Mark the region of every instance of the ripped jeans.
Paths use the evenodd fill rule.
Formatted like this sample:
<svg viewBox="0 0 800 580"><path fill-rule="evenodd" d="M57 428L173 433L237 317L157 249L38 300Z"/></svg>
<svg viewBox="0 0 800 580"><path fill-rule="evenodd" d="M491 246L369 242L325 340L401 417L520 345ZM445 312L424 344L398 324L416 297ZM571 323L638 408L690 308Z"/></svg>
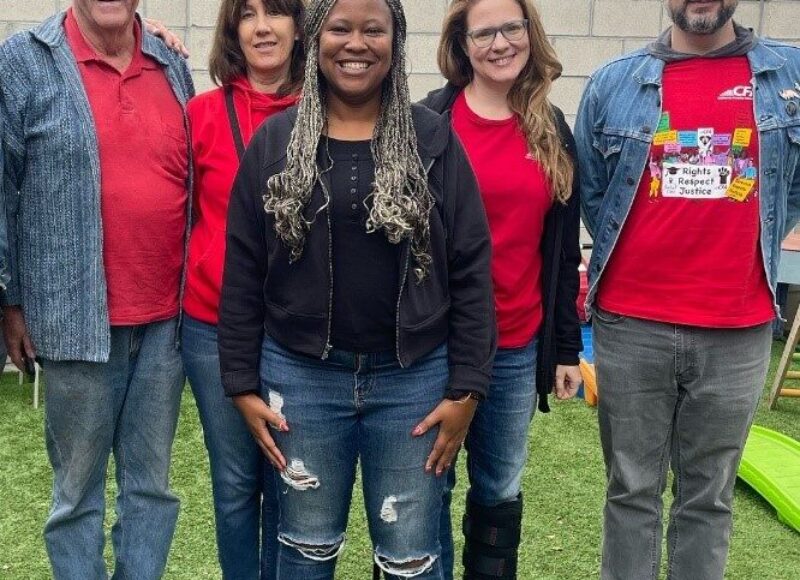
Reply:
<svg viewBox="0 0 800 580"><path fill-rule="evenodd" d="M445 478L425 473L424 466L438 432L437 428L418 438L411 437L411 430L442 400L448 377L447 350L443 345L407 369L400 368L392 353L356 354L333 349L325 361L294 354L266 336L262 349L261 370L262 395L272 409L285 417L291 431L284 433L271 431L288 464L279 481L281 519L278 528L279 547L277 580L333 580L336 560L345 545L345 534L357 464L361 460L364 498L375 561L389 578L417 578L421 580L440 580L444 577L440 559L439 524Z"/></svg>

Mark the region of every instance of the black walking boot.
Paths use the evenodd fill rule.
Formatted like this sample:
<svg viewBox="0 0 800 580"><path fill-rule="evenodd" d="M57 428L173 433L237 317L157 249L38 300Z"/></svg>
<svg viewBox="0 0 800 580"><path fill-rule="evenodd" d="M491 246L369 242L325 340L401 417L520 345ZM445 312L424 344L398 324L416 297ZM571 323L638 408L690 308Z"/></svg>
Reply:
<svg viewBox="0 0 800 580"><path fill-rule="evenodd" d="M464 580L482 580L517 579L518 548L520 544L523 503L521 493L517 499L492 507L481 506L468 500L463 522L463 531L465 542L463 557L464 573Z"/></svg>

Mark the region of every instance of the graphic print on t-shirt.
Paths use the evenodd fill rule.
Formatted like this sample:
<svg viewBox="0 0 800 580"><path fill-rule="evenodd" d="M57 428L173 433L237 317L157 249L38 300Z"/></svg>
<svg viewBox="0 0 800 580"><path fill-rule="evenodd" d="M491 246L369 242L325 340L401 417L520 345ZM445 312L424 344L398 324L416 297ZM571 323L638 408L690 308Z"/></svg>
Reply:
<svg viewBox="0 0 800 580"><path fill-rule="evenodd" d="M704 200L729 198L738 202L745 201L756 194L757 177L758 173L754 156L749 153L754 144L752 127L736 127L733 132L716 132L715 127L700 127L689 130L673 128L670 123L670 112L664 112L655 135L648 165L650 176L649 198L654 201L659 197Z"/></svg>

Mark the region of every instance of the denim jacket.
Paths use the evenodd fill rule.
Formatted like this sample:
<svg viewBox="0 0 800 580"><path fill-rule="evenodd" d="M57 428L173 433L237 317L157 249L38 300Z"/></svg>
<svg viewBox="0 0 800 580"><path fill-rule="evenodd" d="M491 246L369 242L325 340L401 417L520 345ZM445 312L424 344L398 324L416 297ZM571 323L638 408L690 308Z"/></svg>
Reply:
<svg viewBox="0 0 800 580"><path fill-rule="evenodd" d="M28 330L40 356L55 360L107 361L110 348L110 331L103 260L100 197L100 163L94 120L73 53L65 39L64 12L54 15L34 29L13 35L0 46L0 118L2 122L2 177L0 199L5 219L0 219L0 239L9 246L0 248L0 280L4 285L3 304L22 305ZM184 112L184 123L188 131L185 105L195 92L186 62L147 32L142 37L142 51L160 63ZM187 177L187 238L191 199L191 151L187 138L190 166Z"/></svg>
<svg viewBox="0 0 800 580"><path fill-rule="evenodd" d="M662 112L661 93L664 62L649 55L645 48L614 60L600 68L590 79L579 108L575 131L580 163L582 214L584 222L595 242L589 268L589 290L586 303L589 313L596 295L599 281L627 218L647 162L651 143ZM791 88L800 93L800 48L760 38L755 46L747 55L753 75L755 119L759 136L760 154L760 245L768 281L774 300L781 241L800 216L800 98L784 99L780 94Z"/></svg>

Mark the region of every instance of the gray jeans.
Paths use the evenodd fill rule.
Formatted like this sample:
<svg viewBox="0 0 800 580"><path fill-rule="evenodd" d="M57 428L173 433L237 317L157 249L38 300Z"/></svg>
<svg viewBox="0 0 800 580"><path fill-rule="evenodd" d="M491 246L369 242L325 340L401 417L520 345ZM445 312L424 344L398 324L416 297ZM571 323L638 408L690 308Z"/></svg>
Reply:
<svg viewBox="0 0 800 580"><path fill-rule="evenodd" d="M661 556L662 530L662 499L670 464L674 475L672 504L667 535L669 580L722 580L726 563L731 529L733 490L741 454L765 381L769 359L771 324L743 329L706 329L653 322L595 311L593 332L599 397L599 425L608 481L605 516L601 579L644 580L658 578Z"/></svg>

